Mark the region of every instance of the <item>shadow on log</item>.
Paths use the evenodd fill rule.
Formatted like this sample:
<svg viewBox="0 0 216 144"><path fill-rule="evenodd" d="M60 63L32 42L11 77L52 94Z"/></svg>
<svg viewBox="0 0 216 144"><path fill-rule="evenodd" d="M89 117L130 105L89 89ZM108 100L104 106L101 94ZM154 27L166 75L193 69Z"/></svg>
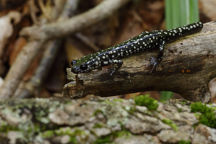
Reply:
<svg viewBox="0 0 216 144"><path fill-rule="evenodd" d="M69 83L65 85L64 90L64 95L69 96L73 98L80 97L84 96L88 94L93 94L103 96L117 95L122 94L140 91L144 91L153 90L160 91L164 90L171 91L181 94L184 98L195 101L201 100L204 101L208 101L210 98L210 94L208 88L208 82L216 76L216 29L216 23L206 23L203 28L201 32L191 35L185 37L177 41L167 45L165 49L164 56L162 61L157 68L156 72L150 73L151 69L149 66L150 57L157 54L157 52L149 52L143 53L139 55L133 56L123 60L124 63L120 70L112 76L109 75L107 68L89 73L79 74L77 80Z"/></svg>

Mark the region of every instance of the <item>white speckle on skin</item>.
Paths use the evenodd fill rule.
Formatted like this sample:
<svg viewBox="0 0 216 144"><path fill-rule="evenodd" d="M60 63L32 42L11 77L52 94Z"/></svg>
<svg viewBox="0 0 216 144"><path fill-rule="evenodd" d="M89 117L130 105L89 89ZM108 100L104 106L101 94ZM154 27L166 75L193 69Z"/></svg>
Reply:
<svg viewBox="0 0 216 144"><path fill-rule="evenodd" d="M104 61L103 64L107 65L108 63L108 61Z"/></svg>
<svg viewBox="0 0 216 144"><path fill-rule="evenodd" d="M116 63L119 61L114 59L113 62Z"/></svg>

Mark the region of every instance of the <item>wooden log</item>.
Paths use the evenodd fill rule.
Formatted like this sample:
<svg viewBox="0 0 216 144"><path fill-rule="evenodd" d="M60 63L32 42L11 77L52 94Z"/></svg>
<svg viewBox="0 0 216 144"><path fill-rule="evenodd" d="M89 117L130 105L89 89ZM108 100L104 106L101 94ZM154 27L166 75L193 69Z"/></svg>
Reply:
<svg viewBox="0 0 216 144"><path fill-rule="evenodd" d="M187 36L167 45L165 49L164 56L162 61L157 68L156 72L151 73L151 68L149 64L150 57L157 55L158 52L148 52L133 56L123 60L124 64L119 70L119 71L112 76L109 75L107 68L89 73L78 74L76 81L73 81L65 85L63 95L72 97L72 98L84 96L88 94L93 94L103 96L107 96L116 95L140 91L145 91L149 90L154 91L160 91L164 90L171 91L181 94L184 98L195 101L200 100L205 101L209 99L210 95L208 88L208 82L216 76L216 23L214 22L205 24L201 32L191 35Z"/></svg>

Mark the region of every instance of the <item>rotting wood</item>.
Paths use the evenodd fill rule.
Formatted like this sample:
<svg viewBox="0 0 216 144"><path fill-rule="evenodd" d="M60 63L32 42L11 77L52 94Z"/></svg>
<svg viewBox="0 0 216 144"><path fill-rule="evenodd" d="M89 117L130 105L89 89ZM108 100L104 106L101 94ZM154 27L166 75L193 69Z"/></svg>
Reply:
<svg viewBox="0 0 216 144"><path fill-rule="evenodd" d="M84 96L88 94L93 94L103 96L107 96L116 95L140 91L154 90L159 91L163 90L172 91L181 94L184 98L195 101L201 100L204 101L208 101L210 98L210 94L208 88L208 82L216 76L216 29L216 22L205 23L203 30L199 33L194 34L183 38L166 46L163 59L158 67L156 72L150 73L151 69L149 66L149 61L150 57L157 54L157 52L149 52L127 58L128 59L123 60L124 64L117 73L112 76L110 76L106 68L102 70L96 71L90 73L78 74L78 82L73 81L65 85L63 94L64 93L65 96L69 96L73 98L80 97Z"/></svg>

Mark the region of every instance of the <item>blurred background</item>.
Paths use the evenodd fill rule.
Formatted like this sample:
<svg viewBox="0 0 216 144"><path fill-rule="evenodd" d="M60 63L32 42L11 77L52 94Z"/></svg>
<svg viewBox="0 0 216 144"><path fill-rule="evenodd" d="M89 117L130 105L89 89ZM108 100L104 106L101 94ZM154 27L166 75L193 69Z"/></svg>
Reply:
<svg viewBox="0 0 216 144"><path fill-rule="evenodd" d="M66 75L66 68L71 66L70 65L71 60L79 58L83 56L111 46L119 43L139 34L143 31L151 31L157 29L170 29L198 21L207 22L216 20L216 0L131 0L128 4L119 9L115 14L98 23L69 36L56 43L59 47L49 60L49 65L43 72L44 73L41 77L40 83L24 97L44 97L61 96L61 94L64 84L68 82ZM53 9L57 8L55 0L0 0L0 81L0 85L4 80L5 76L15 61L16 57L29 40L24 37L19 36L19 33L23 28L35 25L41 25L53 21ZM43 52L41 52L28 69L22 81L22 85L19 86L21 91L28 88L28 83L34 81L34 77L39 74L36 72L41 66L41 61L43 58ZM82 13L94 7L104 0L78 0L77 8L71 12L71 17ZM149 93L155 98L163 100L172 97L181 97L180 95L170 92L140 92L133 94L127 94L119 97L130 98L145 93Z"/></svg>

